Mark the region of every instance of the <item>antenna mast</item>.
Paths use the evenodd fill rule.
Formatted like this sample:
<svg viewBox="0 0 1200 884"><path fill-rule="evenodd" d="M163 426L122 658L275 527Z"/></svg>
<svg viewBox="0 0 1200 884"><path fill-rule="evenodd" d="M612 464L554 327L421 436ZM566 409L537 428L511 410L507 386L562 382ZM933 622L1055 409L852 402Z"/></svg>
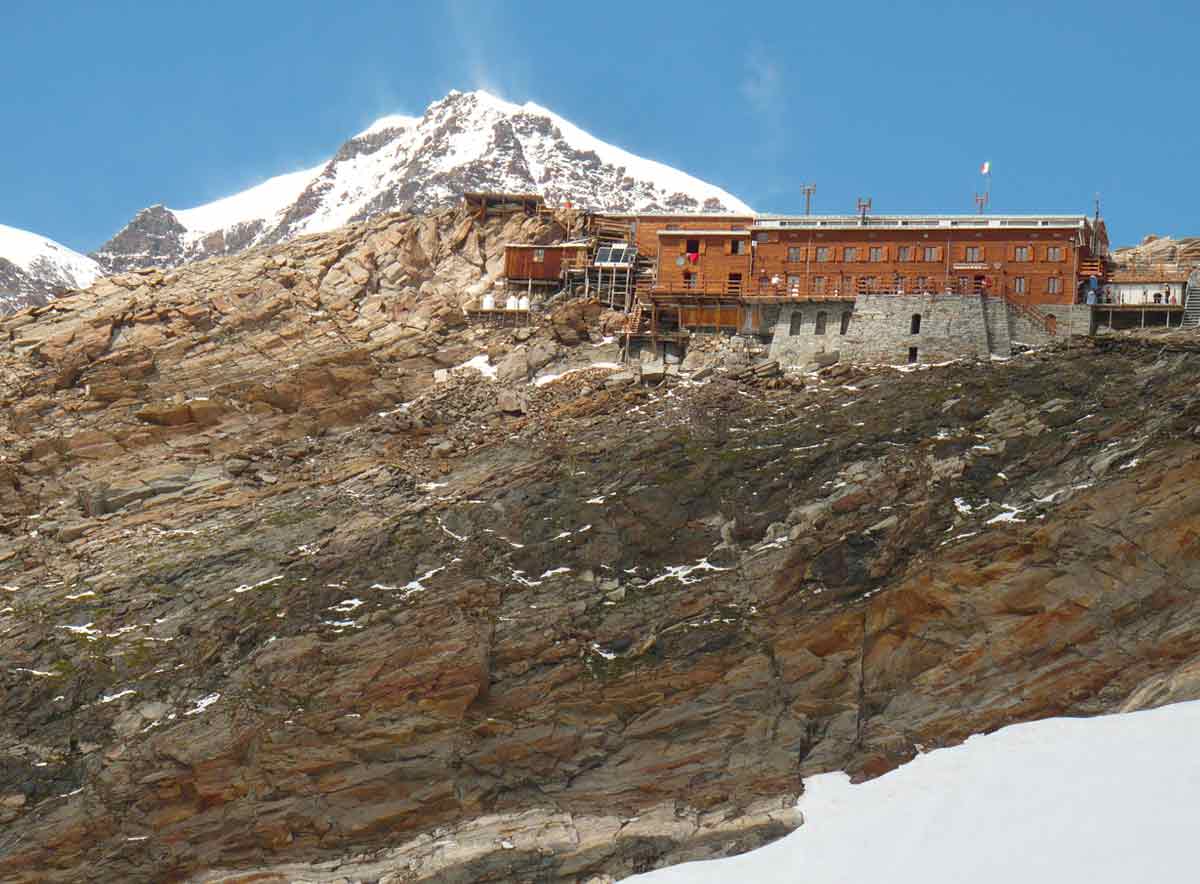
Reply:
<svg viewBox="0 0 1200 884"><path fill-rule="evenodd" d="M805 183L799 186L804 196L805 204L805 215L811 215L811 210L812 198L816 190L816 184Z"/></svg>

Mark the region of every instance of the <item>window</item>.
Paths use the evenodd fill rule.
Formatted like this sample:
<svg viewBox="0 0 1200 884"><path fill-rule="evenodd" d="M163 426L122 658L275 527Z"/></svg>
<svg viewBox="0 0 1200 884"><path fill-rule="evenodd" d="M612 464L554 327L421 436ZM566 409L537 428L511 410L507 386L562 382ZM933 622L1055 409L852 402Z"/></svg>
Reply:
<svg viewBox="0 0 1200 884"><path fill-rule="evenodd" d="M908 350L908 358L907 360L909 364L914 364L918 362L918 347L909 347Z"/></svg>
<svg viewBox="0 0 1200 884"><path fill-rule="evenodd" d="M683 276L683 284L686 289L691 289L695 288L696 279L695 274L689 271L684 271Z"/></svg>
<svg viewBox="0 0 1200 884"><path fill-rule="evenodd" d="M852 313L851 311L847 310L842 312L840 322L840 335L846 335L849 329Z"/></svg>
<svg viewBox="0 0 1200 884"><path fill-rule="evenodd" d="M1019 262L1027 262L1031 260L1031 247L1027 246L1018 246L1015 248L1014 259Z"/></svg>
<svg viewBox="0 0 1200 884"><path fill-rule="evenodd" d="M535 248L533 251L533 263L544 263L545 257L545 248Z"/></svg>
<svg viewBox="0 0 1200 884"><path fill-rule="evenodd" d="M816 247L816 260L819 262L829 262L831 259L831 251L829 247Z"/></svg>
<svg viewBox="0 0 1200 884"><path fill-rule="evenodd" d="M1016 277L1014 280L1014 292L1018 294L1025 294L1027 291L1027 281L1025 277Z"/></svg>
<svg viewBox="0 0 1200 884"><path fill-rule="evenodd" d="M728 283L727 290L732 293L738 293L741 291L742 279L742 273L730 273L728 276Z"/></svg>
<svg viewBox="0 0 1200 884"><path fill-rule="evenodd" d="M845 262L854 262L858 260L858 250L854 247L846 247L844 250L844 254L843 258Z"/></svg>
<svg viewBox="0 0 1200 884"><path fill-rule="evenodd" d="M789 246L787 252L787 261L790 263L799 263L802 259L802 251L800 247L794 246Z"/></svg>
<svg viewBox="0 0 1200 884"><path fill-rule="evenodd" d="M924 276L918 276L915 280L915 291L923 292L928 290L928 278Z"/></svg>
<svg viewBox="0 0 1200 884"><path fill-rule="evenodd" d="M881 262L884 260L883 249L882 247L874 246L869 248L869 260L872 262Z"/></svg>
<svg viewBox="0 0 1200 884"><path fill-rule="evenodd" d="M940 247L934 246L926 246L924 249L924 256L923 260L926 262L936 262L940 260Z"/></svg>
<svg viewBox="0 0 1200 884"><path fill-rule="evenodd" d="M787 278L787 284L789 292L793 294L798 294L800 290L800 283L801 279L798 274L789 274Z"/></svg>
<svg viewBox="0 0 1200 884"><path fill-rule="evenodd" d="M823 311L819 311L816 315L814 330L814 335L826 335L827 312Z"/></svg>
<svg viewBox="0 0 1200 884"><path fill-rule="evenodd" d="M803 314L798 307L793 310L790 318L789 329L790 336L796 336L800 334L803 326Z"/></svg>
<svg viewBox="0 0 1200 884"><path fill-rule="evenodd" d="M741 239L732 239L730 242L730 253L734 255L742 255L746 253L746 241Z"/></svg>
<svg viewBox="0 0 1200 884"><path fill-rule="evenodd" d="M1047 248L1047 261L1052 262L1062 262L1064 251L1062 247L1058 246L1052 246Z"/></svg>
<svg viewBox="0 0 1200 884"><path fill-rule="evenodd" d="M877 287L877 278L873 276L865 276L860 278L859 290L865 293L871 293L875 291Z"/></svg>
<svg viewBox="0 0 1200 884"><path fill-rule="evenodd" d="M826 289L826 277L822 276L815 276L813 279L813 293L824 293Z"/></svg>
<svg viewBox="0 0 1200 884"><path fill-rule="evenodd" d="M909 262L913 260L913 248L910 246L900 246L898 249L897 260L901 262Z"/></svg>
<svg viewBox="0 0 1200 884"><path fill-rule="evenodd" d="M905 277L897 275L895 278L895 292L901 294L906 291L907 281Z"/></svg>
<svg viewBox="0 0 1200 884"><path fill-rule="evenodd" d="M915 335L920 333L921 323L921 313L916 313L911 316L910 325L910 334Z"/></svg>
<svg viewBox="0 0 1200 884"><path fill-rule="evenodd" d="M978 263L982 261L982 247L978 246L969 246L965 248L965 261L969 263Z"/></svg>
<svg viewBox="0 0 1200 884"><path fill-rule="evenodd" d="M700 239L687 239L685 250L687 253L696 254L700 252Z"/></svg>
<svg viewBox="0 0 1200 884"><path fill-rule="evenodd" d="M1059 294L1062 290L1062 278L1052 277L1047 280L1047 292L1050 294Z"/></svg>

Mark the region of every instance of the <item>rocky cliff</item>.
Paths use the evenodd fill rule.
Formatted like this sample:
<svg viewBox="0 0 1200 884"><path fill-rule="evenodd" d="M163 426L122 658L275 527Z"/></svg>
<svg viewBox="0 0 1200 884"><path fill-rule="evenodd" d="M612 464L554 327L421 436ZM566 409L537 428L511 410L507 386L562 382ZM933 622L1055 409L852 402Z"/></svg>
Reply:
<svg viewBox="0 0 1200 884"><path fill-rule="evenodd" d="M279 176L246 191L200 207L176 211L160 205L145 209L93 255L107 273L148 266L167 267L208 257L238 253L251 246L281 242L301 234L328 231L351 221L364 220L395 210L426 211L456 202L463 192L485 190L543 194L552 205L568 201L577 206L614 211L750 211L746 205L723 190L660 163L643 159L593 137L553 112L533 104L514 105L482 91L452 93L430 105L421 117L388 116L344 143L328 162L311 169Z"/></svg>
<svg viewBox="0 0 1200 884"><path fill-rule="evenodd" d="M1200 267L1200 237L1163 237L1152 235L1146 237L1136 246L1126 247L1114 250L1113 257L1118 263L1131 265L1176 264L1186 267Z"/></svg>
<svg viewBox="0 0 1200 884"><path fill-rule="evenodd" d="M740 851L779 836L799 823L788 807L810 774L840 769L871 778L928 749L1015 721L1147 706L1200 695L1200 397L1191 378L1200 355L1188 339L1108 340L993 362L908 371L835 365L788 381L739 370L739 351L712 346L650 387L604 365L618 356L595 306L565 303L532 329L466 327L458 304L486 277L510 231L448 213L389 217L175 270L134 273L0 322L0 879L18 881L251 881L605 881L681 859Z"/></svg>

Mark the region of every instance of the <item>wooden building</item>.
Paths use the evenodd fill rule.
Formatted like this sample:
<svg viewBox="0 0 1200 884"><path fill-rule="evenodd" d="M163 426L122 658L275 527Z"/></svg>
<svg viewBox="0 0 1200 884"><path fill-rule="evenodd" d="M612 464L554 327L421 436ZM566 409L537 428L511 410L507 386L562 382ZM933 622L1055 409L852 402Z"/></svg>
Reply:
<svg viewBox="0 0 1200 884"><path fill-rule="evenodd" d="M517 214L536 215L544 208L545 201L541 195L497 192L464 192L462 197L466 210L480 220L493 216Z"/></svg>
<svg viewBox="0 0 1200 884"><path fill-rule="evenodd" d="M585 267L589 260L590 244L586 240L566 243L546 244L527 244L523 243L505 244L505 277L510 287L555 285L563 280L565 271Z"/></svg>
<svg viewBox="0 0 1200 884"><path fill-rule="evenodd" d="M1108 238L1103 225L1081 216L763 216L745 230L658 230L659 252L654 293L812 299L891 293L954 293L998 296L1024 305L1080 303L1082 285L1091 275L1102 276Z"/></svg>
<svg viewBox="0 0 1200 884"><path fill-rule="evenodd" d="M1100 302L1118 305L1184 305L1190 271L1184 268L1143 266L1138 268L1117 268L1108 274Z"/></svg>
<svg viewBox="0 0 1200 884"><path fill-rule="evenodd" d="M592 215L596 229L613 229L622 231L620 238L636 246L639 254L645 257L653 258L657 256L659 246L658 233L664 230L748 230L755 220L754 216L723 214L603 213Z"/></svg>

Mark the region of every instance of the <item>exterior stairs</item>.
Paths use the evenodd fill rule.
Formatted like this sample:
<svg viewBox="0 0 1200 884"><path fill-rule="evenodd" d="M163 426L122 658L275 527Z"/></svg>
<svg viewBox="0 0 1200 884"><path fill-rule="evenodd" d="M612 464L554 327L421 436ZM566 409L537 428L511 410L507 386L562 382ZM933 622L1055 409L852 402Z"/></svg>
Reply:
<svg viewBox="0 0 1200 884"><path fill-rule="evenodd" d="M1200 327L1200 270L1191 273L1188 280L1184 304L1184 312L1181 327L1188 328L1195 328Z"/></svg>

